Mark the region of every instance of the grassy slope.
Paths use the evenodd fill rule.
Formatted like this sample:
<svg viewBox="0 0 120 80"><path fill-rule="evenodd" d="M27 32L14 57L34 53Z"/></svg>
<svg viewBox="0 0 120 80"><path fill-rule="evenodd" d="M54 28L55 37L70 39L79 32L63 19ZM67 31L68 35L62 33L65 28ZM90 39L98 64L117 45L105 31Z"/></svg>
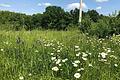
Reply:
<svg viewBox="0 0 120 80"><path fill-rule="evenodd" d="M99 40L96 38L92 37L92 38L80 33L77 31L69 31L65 32L61 31L40 31L24 32L26 31L14 32L10 31L10 32L1 31L0 34L0 50L1 48L0 55L0 80L19 80L20 77L23 76L25 80L65 80L63 79L74 80L74 75L77 71L78 73L77 69L82 68L84 68L84 71L80 71L81 76L79 80L120 80L120 61L119 63L120 57L120 37L118 36L119 39L114 38L110 40ZM55 72L51 70L52 67L57 66L52 60L51 62L51 57L50 53L56 53L52 56L56 56L58 58L63 59L68 58L68 61L65 63L60 62L63 65L58 68L63 70L56 72ZM99 60L102 60L102 56L98 57L99 53L101 53L104 52L108 54L104 60L108 60L104 62ZM73 67L72 62L76 61L74 60L80 60L80 62L81 62L77 68ZM82 60L82 56L85 52L88 56L86 61ZM76 51L75 50L75 46L79 46L80 50ZM77 57L74 55L80 52L81 56ZM92 63L92 67L88 65ZM107 52L110 48L110 52L107 53ZM57 50L62 50L58 53ZM119 66L115 67L115 65L116 64ZM113 56L114 54L114 57L110 57ZM91 55L88 54L91 53Z"/></svg>

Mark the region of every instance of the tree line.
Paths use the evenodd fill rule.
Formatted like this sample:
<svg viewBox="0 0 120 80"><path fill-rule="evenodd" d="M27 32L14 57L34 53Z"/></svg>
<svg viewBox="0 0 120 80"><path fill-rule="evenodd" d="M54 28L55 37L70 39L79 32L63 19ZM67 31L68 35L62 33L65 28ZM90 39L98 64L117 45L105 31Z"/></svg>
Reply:
<svg viewBox="0 0 120 80"><path fill-rule="evenodd" d="M68 12L69 11L66 11L60 7L56 6L50 6L46 8L45 12L31 15L21 14L23 13L18 13L7 11L0 11L0 29L3 30L13 30L18 31L23 29L27 30L42 29L62 30L67 30L71 28L74 28L79 26L78 20L79 16L79 9L77 9L77 8ZM87 33L91 35L95 35L99 37L103 37L110 36L114 34L120 34L120 12L119 14L115 14L107 16L103 15L104 14L100 14L95 10L89 10L86 12L82 11L83 15L82 24L79 28L81 31Z"/></svg>

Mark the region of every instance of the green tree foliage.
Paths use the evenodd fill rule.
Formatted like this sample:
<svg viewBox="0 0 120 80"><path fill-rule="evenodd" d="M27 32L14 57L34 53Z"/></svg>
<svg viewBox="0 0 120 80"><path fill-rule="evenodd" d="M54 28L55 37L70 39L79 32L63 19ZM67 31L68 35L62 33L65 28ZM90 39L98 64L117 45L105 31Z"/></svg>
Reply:
<svg viewBox="0 0 120 80"><path fill-rule="evenodd" d="M92 21L97 22L99 18L99 13L95 10L88 10L87 14L90 16L91 20L94 20Z"/></svg>
<svg viewBox="0 0 120 80"><path fill-rule="evenodd" d="M42 21L42 25L41 26L46 29L53 29L62 30L60 29L64 30L68 25L67 19L68 20L69 20L68 16L70 15L64 11L61 7L54 6L50 6L48 7L47 7L45 12L43 14Z"/></svg>
<svg viewBox="0 0 120 80"><path fill-rule="evenodd" d="M79 9L75 8L75 9L70 11L71 18L72 20L71 19L72 22L71 23L75 25L78 24L79 14Z"/></svg>
<svg viewBox="0 0 120 80"><path fill-rule="evenodd" d="M30 20L31 17L28 15L17 13L6 11L0 11L0 23L1 25L5 25L6 26L6 24L10 24L6 27L10 27L8 26L11 25L12 25L14 30L18 30L16 31L23 29L21 28L26 28L27 29L25 26L29 27L30 25L31 20L30 22L31 18Z"/></svg>
<svg viewBox="0 0 120 80"><path fill-rule="evenodd" d="M16 31L24 29L27 30L40 29L44 29L61 30L68 30L72 28L76 29L75 26L79 26L81 31L85 33L89 33L91 35L95 35L101 38L101 37L112 36L114 34L120 34L120 11L119 14L116 14L116 10L114 15L107 16L100 14L95 10L89 10L86 12L84 12L83 10L82 15L83 13L82 24L80 27L78 23L79 13L79 9L77 9L77 8L68 12L64 11L65 10L60 7L56 6L48 6L43 14L38 13L38 14L29 15L18 13L6 11L0 11L0 30L14 30Z"/></svg>
<svg viewBox="0 0 120 80"><path fill-rule="evenodd" d="M42 17L43 19L42 14L38 13L39 14L33 14L32 17L32 26L35 30L35 28L40 29L42 24Z"/></svg>

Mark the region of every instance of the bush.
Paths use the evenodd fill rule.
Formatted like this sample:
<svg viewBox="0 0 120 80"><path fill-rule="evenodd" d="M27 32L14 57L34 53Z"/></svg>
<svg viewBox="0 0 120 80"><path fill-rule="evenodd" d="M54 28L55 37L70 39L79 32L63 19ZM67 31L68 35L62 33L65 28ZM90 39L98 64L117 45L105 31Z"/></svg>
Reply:
<svg viewBox="0 0 120 80"><path fill-rule="evenodd" d="M92 23L90 27L90 30L87 32L91 35L95 35L99 37L100 38L105 38L106 36L110 36L111 34L110 35L111 29L109 26L108 21L100 20L96 23Z"/></svg>

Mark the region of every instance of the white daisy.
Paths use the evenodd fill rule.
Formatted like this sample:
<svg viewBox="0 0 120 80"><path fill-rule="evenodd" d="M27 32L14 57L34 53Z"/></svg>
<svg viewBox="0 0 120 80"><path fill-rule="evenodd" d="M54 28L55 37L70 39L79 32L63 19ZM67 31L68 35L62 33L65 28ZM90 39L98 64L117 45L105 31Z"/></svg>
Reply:
<svg viewBox="0 0 120 80"><path fill-rule="evenodd" d="M84 69L85 68L81 68L76 71L83 71Z"/></svg>
<svg viewBox="0 0 120 80"><path fill-rule="evenodd" d="M103 57L101 58L107 58L105 57L109 54L103 52L99 54Z"/></svg>
<svg viewBox="0 0 120 80"><path fill-rule="evenodd" d="M80 78L81 76L81 74L79 73L75 73L74 76L76 78Z"/></svg>
<svg viewBox="0 0 120 80"><path fill-rule="evenodd" d="M78 64L74 63L72 63L74 67L78 67Z"/></svg>
<svg viewBox="0 0 120 80"><path fill-rule="evenodd" d="M77 57L80 56L81 53L79 52L80 53L76 54Z"/></svg>
<svg viewBox="0 0 120 80"><path fill-rule="evenodd" d="M57 64L60 66L62 66L62 64Z"/></svg>
<svg viewBox="0 0 120 80"><path fill-rule="evenodd" d="M27 75L31 76L33 74L30 73Z"/></svg>
<svg viewBox="0 0 120 80"><path fill-rule="evenodd" d="M4 49L1 49L1 51L4 51Z"/></svg>
<svg viewBox="0 0 120 80"><path fill-rule="evenodd" d="M57 50L58 54L60 51L61 50Z"/></svg>
<svg viewBox="0 0 120 80"><path fill-rule="evenodd" d="M25 78L22 76L20 76L19 79L22 80Z"/></svg>
<svg viewBox="0 0 120 80"><path fill-rule="evenodd" d="M91 64L89 64L89 67L93 67L93 65Z"/></svg>
<svg viewBox="0 0 120 80"><path fill-rule="evenodd" d="M51 60L55 60L57 58L55 57L51 57Z"/></svg>
<svg viewBox="0 0 120 80"><path fill-rule="evenodd" d="M58 59L56 62L56 64L59 64L61 61L61 59Z"/></svg>
<svg viewBox="0 0 120 80"><path fill-rule="evenodd" d="M118 65L116 64L113 65L116 67L118 67Z"/></svg>
<svg viewBox="0 0 120 80"><path fill-rule="evenodd" d="M79 48L79 46L75 46L75 48Z"/></svg>
<svg viewBox="0 0 120 80"><path fill-rule="evenodd" d="M56 66L51 69L54 71L58 71L60 69Z"/></svg>
<svg viewBox="0 0 120 80"><path fill-rule="evenodd" d="M76 63L76 64L81 62L78 60L77 60L73 62Z"/></svg>
<svg viewBox="0 0 120 80"><path fill-rule="evenodd" d="M54 55L54 53L51 53L51 55Z"/></svg>
<svg viewBox="0 0 120 80"><path fill-rule="evenodd" d="M88 59L83 57L81 58L85 61Z"/></svg>
<svg viewBox="0 0 120 80"><path fill-rule="evenodd" d="M63 59L62 61L63 63L67 61L69 59L65 58L67 59Z"/></svg>
<svg viewBox="0 0 120 80"><path fill-rule="evenodd" d="M83 57L87 57L89 55L83 52L83 56L82 54Z"/></svg>

